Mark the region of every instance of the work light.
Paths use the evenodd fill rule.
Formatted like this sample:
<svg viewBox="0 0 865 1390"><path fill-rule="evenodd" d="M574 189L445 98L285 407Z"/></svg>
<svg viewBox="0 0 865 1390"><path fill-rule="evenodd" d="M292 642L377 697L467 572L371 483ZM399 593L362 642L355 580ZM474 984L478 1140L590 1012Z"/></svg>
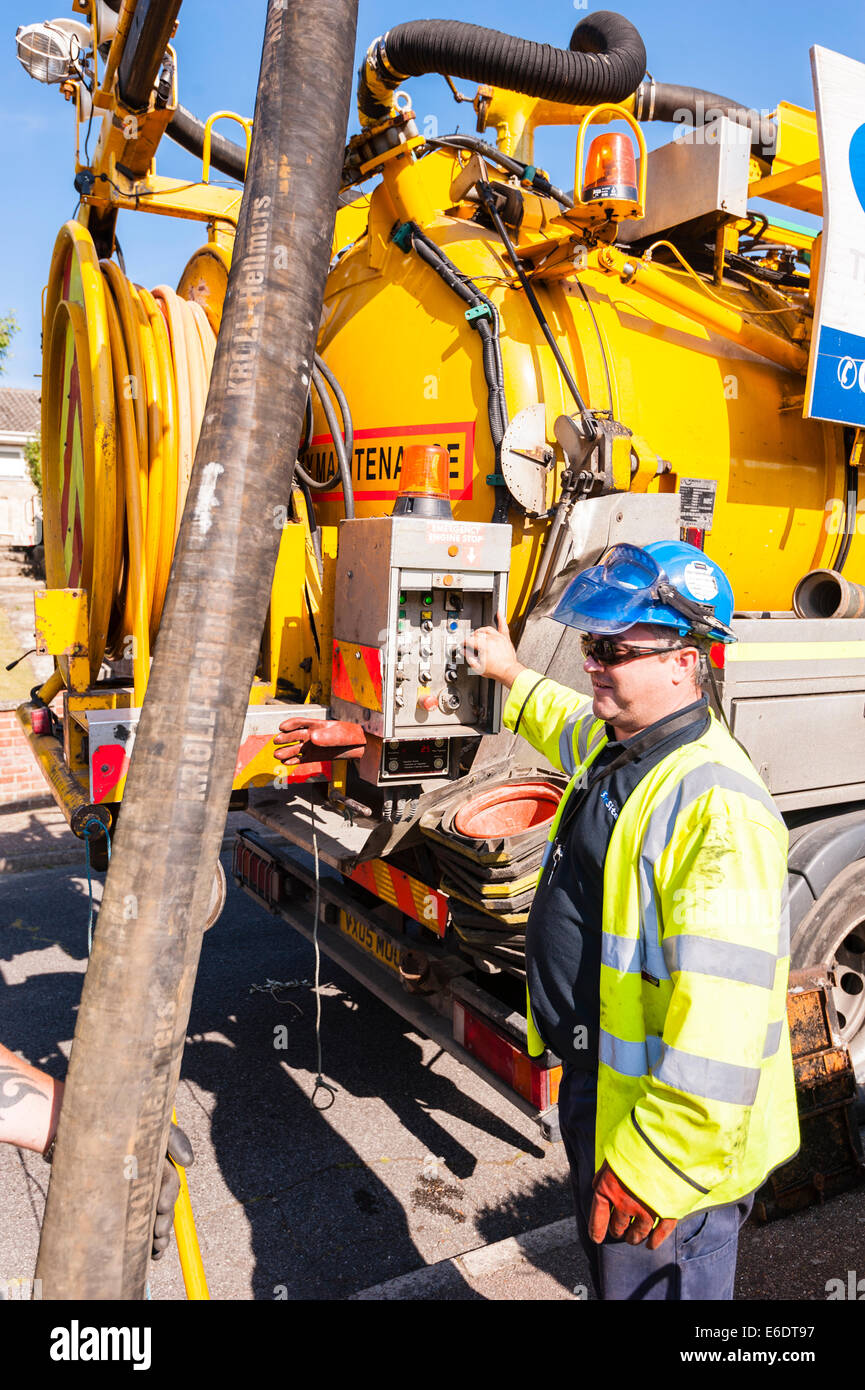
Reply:
<svg viewBox="0 0 865 1390"><path fill-rule="evenodd" d="M31 77L46 84L59 84L77 74L78 59L82 49L81 38L77 30L85 27L64 21L51 21L20 26L16 33L17 55L20 62Z"/></svg>

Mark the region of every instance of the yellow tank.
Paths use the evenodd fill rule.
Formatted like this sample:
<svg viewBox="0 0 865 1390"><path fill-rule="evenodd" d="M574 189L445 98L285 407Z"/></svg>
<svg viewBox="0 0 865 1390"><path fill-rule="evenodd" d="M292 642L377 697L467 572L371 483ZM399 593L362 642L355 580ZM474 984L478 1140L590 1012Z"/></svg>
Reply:
<svg viewBox="0 0 865 1390"><path fill-rule="evenodd" d="M650 296L599 267L596 251L582 268L534 275L536 293L578 387L592 410L610 410L670 466L647 490L675 491L682 477L717 481L714 526L705 548L729 573L739 609L789 609L794 585L807 571L830 561L838 536L831 534L831 500L845 496L841 430L801 418L802 377L721 335L687 311ZM397 491L397 458L405 443L434 441L450 447L452 498L456 518L490 520L495 497L486 479L495 471L479 339L465 319L464 305L428 265L390 239L394 225L411 217L492 300L499 311L508 414L543 401L549 442L557 415L575 410L558 366L494 233L461 216L443 215L456 166L452 154L438 151L383 182L372 192L369 231L346 250L328 279L319 351L340 380L351 404L355 430L353 473L358 516L386 514ZM522 609L548 522L528 520L512 505L514 537L509 615ZM335 468L328 429L317 414L308 463L318 477ZM683 269L658 266L653 273L713 308L714 302ZM766 301L726 283L716 294L727 303L764 314ZM857 583L865 580L865 544L856 536L844 572ZM343 515L339 487L320 496L319 513L330 524ZM790 339L775 330L771 314L756 319L785 349Z"/></svg>
<svg viewBox="0 0 865 1390"><path fill-rule="evenodd" d="M801 418L813 284L785 291L694 274L684 262L630 254L613 244L615 231L530 190L524 182L517 249L567 368L590 409L618 420L633 435L635 475L618 467L617 488L674 493L686 477L717 484L714 524L705 547L730 576L739 610L790 610L794 586L809 570L831 566L839 543L849 450L841 429ZM205 184L196 187L197 215L209 223L209 241L190 259L174 291L130 286L112 263L99 262L88 231L77 222L60 231L46 299L44 416L46 561L50 586L87 590L90 672L94 677L104 656L135 655L136 700L142 695L202 414L228 277L238 194ZM388 515L397 494L403 449L414 442L446 445L451 455L451 500L457 520L488 521L504 491L489 482L497 474L480 337L467 319L465 302L420 257L399 229L419 227L487 297L496 309L508 416L541 402L558 481L566 461L553 433L556 419L575 411L575 402L497 233L477 220L463 151L425 147L417 135L380 156L377 183L338 212L317 350L344 388L355 424L352 469L357 516ZM313 430L302 462L319 480L334 475L334 486L313 496L321 533L318 560L303 524L303 506L291 512L276 576L260 676L273 692L279 680L302 695L326 699L329 689L332 567L343 504L330 432L316 399ZM508 616L512 622L525 613L551 523L509 503L513 539ZM532 123L592 116L499 92L496 99L529 155ZM844 578L865 583L865 546L857 533L849 545ZM186 215L186 188L161 192L166 215ZM792 153L792 164L807 167L810 145ZM640 129L622 107L607 109L629 121L642 147ZM722 230L731 250L738 245L736 226ZM84 385L75 415L70 382Z"/></svg>

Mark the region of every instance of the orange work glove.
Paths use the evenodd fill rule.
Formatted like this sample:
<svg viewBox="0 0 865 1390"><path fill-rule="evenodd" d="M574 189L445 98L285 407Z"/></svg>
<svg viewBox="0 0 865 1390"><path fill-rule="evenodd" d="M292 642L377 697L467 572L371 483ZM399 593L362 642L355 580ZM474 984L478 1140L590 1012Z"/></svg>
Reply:
<svg viewBox="0 0 865 1390"><path fill-rule="evenodd" d="M361 726L347 721L325 720L315 720L303 715L296 715L288 718L279 725L281 735L275 736L274 758L289 765L293 764L345 758L355 759L361 757L365 749L365 735Z"/></svg>
<svg viewBox="0 0 865 1390"><path fill-rule="evenodd" d="M638 1245L648 1238L647 1249L654 1250L660 1246L677 1224L676 1219L662 1219L621 1183L605 1160L593 1181L594 1196L590 1214L589 1235L596 1244L602 1243L609 1227L611 1234L616 1237L624 1235L626 1243Z"/></svg>

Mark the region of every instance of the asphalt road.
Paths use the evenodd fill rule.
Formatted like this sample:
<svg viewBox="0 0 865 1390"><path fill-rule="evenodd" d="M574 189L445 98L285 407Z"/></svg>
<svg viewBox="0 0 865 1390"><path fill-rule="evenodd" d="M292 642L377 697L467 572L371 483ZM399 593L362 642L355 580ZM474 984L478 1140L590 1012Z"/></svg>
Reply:
<svg viewBox="0 0 865 1390"><path fill-rule="evenodd" d="M373 1289L373 1298L465 1300L574 1299L574 1288L589 1284L582 1257L561 1225L519 1250L508 1245L478 1254L484 1248L571 1217L564 1152L540 1139L535 1125L323 957L322 1041L324 1075L336 1092L330 1109L310 1105L316 1074L312 947L233 886L225 913L205 939L177 1100L178 1117L196 1149L190 1187L212 1298L235 1300L343 1300ZM87 883L82 870L63 868L0 875L0 1036L6 1045L61 1077L65 1073L86 957ZM742 1233L737 1299L826 1301L828 1280L862 1278L860 1297L865 1297L865 1198L861 1189L811 1212ZM0 1279L32 1276L48 1171L41 1158L0 1144ZM153 1300L184 1297L174 1247L151 1272ZM269 980L290 982L279 990L255 989Z"/></svg>

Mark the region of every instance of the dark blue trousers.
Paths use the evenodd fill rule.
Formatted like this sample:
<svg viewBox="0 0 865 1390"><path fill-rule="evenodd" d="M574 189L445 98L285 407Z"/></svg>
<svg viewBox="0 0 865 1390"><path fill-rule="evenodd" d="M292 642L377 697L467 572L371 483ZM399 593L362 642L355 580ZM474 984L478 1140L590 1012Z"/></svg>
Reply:
<svg viewBox="0 0 865 1390"><path fill-rule="evenodd" d="M603 1300L731 1300L733 1296L739 1231L751 1211L753 1193L733 1204L709 1208L682 1219L658 1250L650 1251L644 1243L635 1247L609 1235L599 1247L589 1239L588 1227L595 1167L596 1075L565 1067L558 1104L562 1136L570 1166L580 1242L588 1260L597 1296Z"/></svg>

